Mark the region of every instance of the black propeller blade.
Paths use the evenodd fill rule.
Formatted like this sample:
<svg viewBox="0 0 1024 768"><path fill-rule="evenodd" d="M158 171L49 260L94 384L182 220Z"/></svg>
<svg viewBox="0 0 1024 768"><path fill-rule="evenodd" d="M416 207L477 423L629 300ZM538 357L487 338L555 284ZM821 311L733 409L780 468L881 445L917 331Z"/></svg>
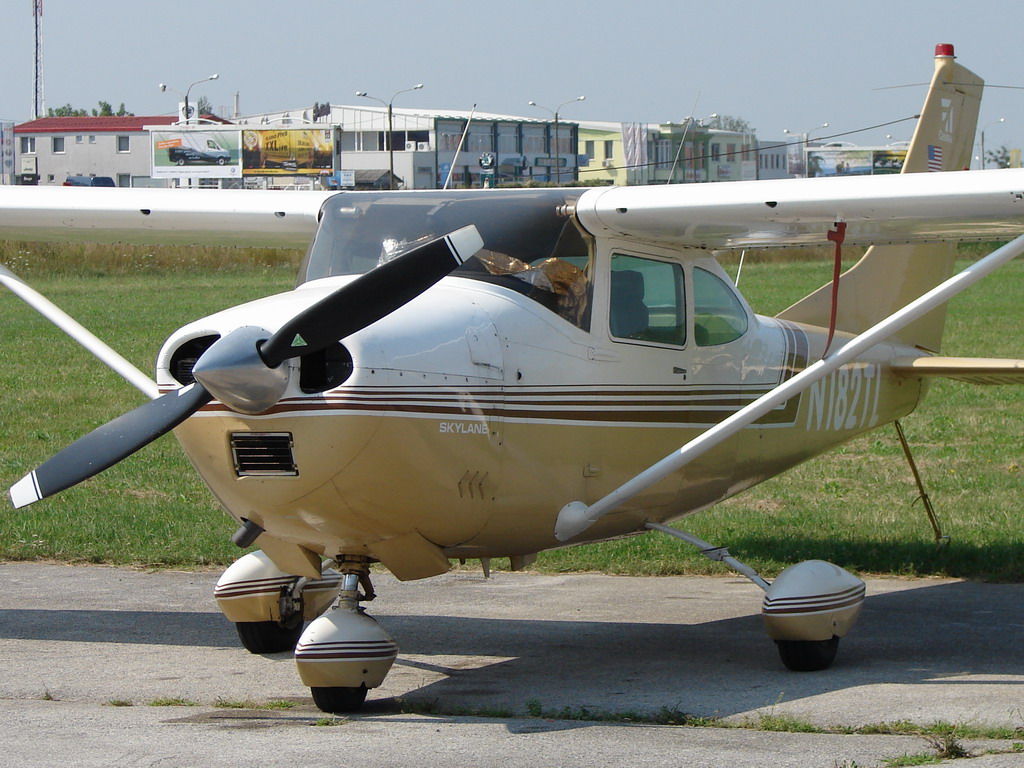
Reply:
<svg viewBox="0 0 1024 768"><path fill-rule="evenodd" d="M237 329L209 349L220 346L217 363L206 368L207 386L201 380L151 401L115 419L74 442L16 483L9 492L16 509L60 492L103 471L174 428L216 396L227 405L247 413L261 412L276 402L275 388L282 392L288 380L270 371L289 358L314 353L386 316L430 287L479 250L483 244L475 227L469 226L413 249L363 275L295 316L274 334L255 352L251 328ZM263 396L263 406L253 407L249 395ZM254 386L248 386L241 372L256 380ZM247 389L239 398L231 396L236 389ZM207 351L195 367L201 369ZM252 344L239 343L248 338Z"/></svg>
<svg viewBox="0 0 1024 768"><path fill-rule="evenodd" d="M382 318L423 292L477 252L483 244L475 227L468 226L419 246L371 270L297 315L280 328L275 335L260 347L260 355L269 367L275 367L287 359L316 352Z"/></svg>
<svg viewBox="0 0 1024 768"><path fill-rule="evenodd" d="M175 427L212 399L207 390L197 383L164 395L120 416L74 442L24 477L10 489L10 497L15 508L19 508L62 491L101 472L135 452Z"/></svg>

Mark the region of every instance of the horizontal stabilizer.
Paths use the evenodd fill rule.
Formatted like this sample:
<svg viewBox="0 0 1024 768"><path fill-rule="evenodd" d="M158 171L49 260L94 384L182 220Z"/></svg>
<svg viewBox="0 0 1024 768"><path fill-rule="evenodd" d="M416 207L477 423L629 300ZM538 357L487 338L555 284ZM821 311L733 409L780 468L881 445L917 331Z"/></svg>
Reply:
<svg viewBox="0 0 1024 768"><path fill-rule="evenodd" d="M892 368L896 374L912 377L943 377L974 384L1024 384L1024 360L990 358L936 357L896 358L892 363Z"/></svg>

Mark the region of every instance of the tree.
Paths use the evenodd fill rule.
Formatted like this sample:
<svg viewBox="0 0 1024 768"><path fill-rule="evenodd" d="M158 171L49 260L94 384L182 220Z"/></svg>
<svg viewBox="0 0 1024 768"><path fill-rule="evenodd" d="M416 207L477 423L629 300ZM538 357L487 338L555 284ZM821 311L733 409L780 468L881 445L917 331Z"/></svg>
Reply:
<svg viewBox="0 0 1024 768"><path fill-rule="evenodd" d="M213 108L207 97L204 95L199 97L195 107L197 117L208 114L213 114Z"/></svg>
<svg viewBox="0 0 1024 768"><path fill-rule="evenodd" d="M986 152L986 162L984 167L1010 168L1010 150L1004 145L997 149Z"/></svg>
<svg viewBox="0 0 1024 768"><path fill-rule="evenodd" d="M753 133L755 129L744 119L739 117L728 115L718 115L706 121L707 126L715 129L748 133Z"/></svg>
<svg viewBox="0 0 1024 768"><path fill-rule="evenodd" d="M52 117L75 117L100 116L133 116L133 113L127 111L123 102L121 104L117 112L115 113L111 104L102 100L98 102L98 107L91 110L76 108L69 103L61 107L48 109L47 116Z"/></svg>
<svg viewBox="0 0 1024 768"><path fill-rule="evenodd" d="M79 117L88 116L88 110L74 108L70 103L65 105L57 108L49 108L47 111L47 117Z"/></svg>

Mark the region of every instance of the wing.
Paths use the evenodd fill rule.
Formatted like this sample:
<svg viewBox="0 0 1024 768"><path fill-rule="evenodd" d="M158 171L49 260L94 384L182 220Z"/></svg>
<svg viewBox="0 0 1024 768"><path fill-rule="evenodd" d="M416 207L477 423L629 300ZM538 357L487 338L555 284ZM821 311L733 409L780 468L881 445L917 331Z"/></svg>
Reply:
<svg viewBox="0 0 1024 768"><path fill-rule="evenodd" d="M162 188L115 189L63 187L0 186L0 238L16 240L78 242L132 242L152 244L186 244L296 247L308 245L315 232L321 207L332 192L233 190L185 190Z"/></svg>
<svg viewBox="0 0 1024 768"><path fill-rule="evenodd" d="M589 190L577 202L577 213L583 225L594 234L713 250L820 245L825 241L825 231L839 221L847 223L846 245L932 242L952 240L1009 240L1024 232L1024 169L993 170L928 173L609 188Z"/></svg>

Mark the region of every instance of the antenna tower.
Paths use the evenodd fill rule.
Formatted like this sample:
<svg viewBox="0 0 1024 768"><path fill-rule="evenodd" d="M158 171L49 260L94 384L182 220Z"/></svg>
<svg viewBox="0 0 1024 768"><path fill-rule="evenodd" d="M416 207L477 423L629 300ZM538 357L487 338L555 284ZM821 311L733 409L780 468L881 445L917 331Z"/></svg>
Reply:
<svg viewBox="0 0 1024 768"><path fill-rule="evenodd" d="M35 56L34 79L33 119L37 119L43 116L44 112L42 52L42 28L43 0L32 0L35 34Z"/></svg>

